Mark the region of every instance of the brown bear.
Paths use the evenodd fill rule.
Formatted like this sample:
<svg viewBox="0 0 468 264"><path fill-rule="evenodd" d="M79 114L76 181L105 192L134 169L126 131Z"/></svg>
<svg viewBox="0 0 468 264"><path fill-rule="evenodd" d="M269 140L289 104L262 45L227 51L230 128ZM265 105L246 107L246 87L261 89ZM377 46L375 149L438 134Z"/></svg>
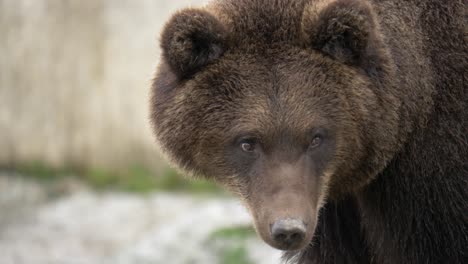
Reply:
<svg viewBox="0 0 468 264"><path fill-rule="evenodd" d="M175 14L166 25L161 37L162 59L152 87L151 117L156 137L168 157L185 172L216 181L241 197L253 217L257 233L271 246L284 250L286 259L295 263L377 263L381 264L412 263L468 263L468 150L467 79L468 59L466 4L461 0L387 0L217 0L200 9L185 9Z"/></svg>

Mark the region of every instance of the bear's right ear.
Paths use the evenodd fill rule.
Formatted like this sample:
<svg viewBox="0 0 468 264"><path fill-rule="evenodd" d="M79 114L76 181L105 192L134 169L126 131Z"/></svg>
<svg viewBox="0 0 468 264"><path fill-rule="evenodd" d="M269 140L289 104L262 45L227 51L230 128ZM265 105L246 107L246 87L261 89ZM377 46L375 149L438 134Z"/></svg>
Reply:
<svg viewBox="0 0 468 264"><path fill-rule="evenodd" d="M212 15L205 11L197 9L185 9L175 14L166 25L162 34L161 45L164 58L170 67L178 77L182 78L194 73L202 67L207 65L220 57L226 49L227 41L227 33L223 25Z"/></svg>

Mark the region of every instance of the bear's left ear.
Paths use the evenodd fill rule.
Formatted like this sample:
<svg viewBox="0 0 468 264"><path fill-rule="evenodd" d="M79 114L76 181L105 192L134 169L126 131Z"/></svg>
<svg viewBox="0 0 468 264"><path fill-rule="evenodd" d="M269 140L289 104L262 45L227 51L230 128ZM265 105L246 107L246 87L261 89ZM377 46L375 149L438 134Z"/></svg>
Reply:
<svg viewBox="0 0 468 264"><path fill-rule="evenodd" d="M375 25L372 10L366 0L319 0L311 1L305 8L302 23L302 27L303 37L307 45L328 55L344 63L358 66L367 56L374 37Z"/></svg>
<svg viewBox="0 0 468 264"><path fill-rule="evenodd" d="M166 25L161 36L161 46L163 54L163 58L178 77L184 78L219 58L223 54L226 49L227 41L227 33L223 25L211 14L205 10L197 9L185 9L175 14Z"/></svg>

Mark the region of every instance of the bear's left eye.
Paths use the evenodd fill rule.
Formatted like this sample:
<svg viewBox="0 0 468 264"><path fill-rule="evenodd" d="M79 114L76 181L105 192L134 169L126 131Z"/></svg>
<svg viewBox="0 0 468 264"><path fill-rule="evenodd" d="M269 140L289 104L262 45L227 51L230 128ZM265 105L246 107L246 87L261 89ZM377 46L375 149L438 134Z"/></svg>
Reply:
<svg viewBox="0 0 468 264"><path fill-rule="evenodd" d="M313 136L309 144L309 148L310 150L315 149L321 146L326 138L327 132L328 131L323 128L317 128L312 131Z"/></svg>
<svg viewBox="0 0 468 264"><path fill-rule="evenodd" d="M314 136L309 145L309 148L312 149L318 148L323 142L323 136L320 134L318 134Z"/></svg>

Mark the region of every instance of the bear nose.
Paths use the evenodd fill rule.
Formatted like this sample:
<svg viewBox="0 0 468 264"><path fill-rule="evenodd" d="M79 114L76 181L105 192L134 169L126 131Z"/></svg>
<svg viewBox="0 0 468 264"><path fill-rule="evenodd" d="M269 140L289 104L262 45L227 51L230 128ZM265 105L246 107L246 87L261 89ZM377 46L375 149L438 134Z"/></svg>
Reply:
<svg viewBox="0 0 468 264"><path fill-rule="evenodd" d="M303 221L296 219L282 219L276 221L271 228L271 235L274 241L283 247L290 248L288 247L293 247L297 245L302 243L305 237L306 233L306 227Z"/></svg>

